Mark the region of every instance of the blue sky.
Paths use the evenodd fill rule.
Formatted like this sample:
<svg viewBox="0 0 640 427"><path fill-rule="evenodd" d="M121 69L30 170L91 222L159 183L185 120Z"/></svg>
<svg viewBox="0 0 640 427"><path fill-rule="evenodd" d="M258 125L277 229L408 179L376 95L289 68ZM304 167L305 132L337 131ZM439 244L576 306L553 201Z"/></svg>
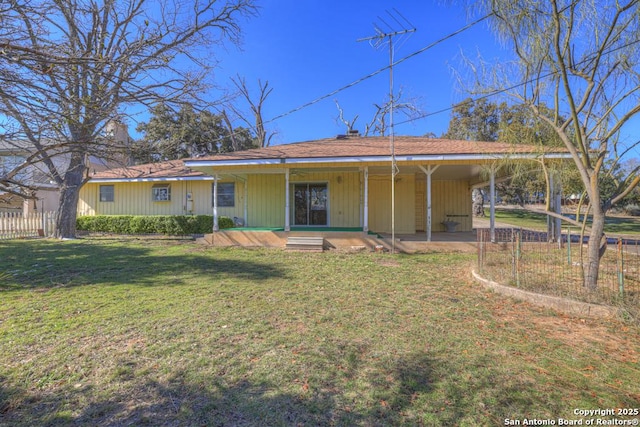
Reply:
<svg viewBox="0 0 640 427"><path fill-rule="evenodd" d="M218 85L228 85L230 77L237 75L245 78L249 86L257 89L257 80L268 81L273 91L264 106L264 119L268 120L308 103L388 65L389 53L387 46L377 49L357 39L375 35L374 24L386 31L385 21L397 29L403 29L388 15L395 9L410 21L417 30L394 51L396 60L411 54L463 27L477 17L471 17L462 6L446 4L442 1L388 0L355 1L347 0L266 0L259 3L260 14L243 23L243 43L239 50L230 45L218 54L219 65L213 78ZM507 53L500 49L485 22L480 24L394 67L394 85L396 93L401 87L405 97L414 101L425 114L447 108L469 96L456 81L454 70L469 73L462 60L465 55L474 58L480 54L489 61ZM278 144L332 137L347 130L337 119L338 112L334 99L340 103L347 119L360 115L355 127L363 132L365 123L370 121L375 111L373 104L388 101L390 74L386 71L313 105L269 123L268 129L277 132L272 143ZM429 132L439 135L447 129L450 113L446 112L396 126L396 135L422 135ZM396 115L396 122L405 121L404 117Z"/></svg>

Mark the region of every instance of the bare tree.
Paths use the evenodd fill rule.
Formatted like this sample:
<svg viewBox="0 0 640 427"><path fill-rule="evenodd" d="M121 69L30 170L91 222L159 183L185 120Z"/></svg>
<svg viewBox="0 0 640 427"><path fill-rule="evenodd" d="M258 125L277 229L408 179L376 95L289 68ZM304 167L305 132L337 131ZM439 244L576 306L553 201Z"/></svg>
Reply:
<svg viewBox="0 0 640 427"><path fill-rule="evenodd" d="M262 108L264 103L274 89L269 87L269 82L258 80L258 97L254 98L246 82L245 78L238 76L230 79L238 91L242 99L248 104L251 114L247 115L238 107L233 104L228 105L238 119L247 125L254 135L255 135L258 147L265 147L269 146L275 133L266 131ZM232 133L231 122L226 113L222 113L226 118L227 125Z"/></svg>
<svg viewBox="0 0 640 427"><path fill-rule="evenodd" d="M338 120L343 123L346 127L346 133L347 135L354 131L355 124L357 120L359 117L359 115L356 115L351 121L347 120L344 116L344 111L337 100L334 100L334 101L339 112Z"/></svg>
<svg viewBox="0 0 640 427"><path fill-rule="evenodd" d="M515 69L504 70L499 65L493 69L505 71L499 75L500 85L490 89L510 87L512 96L550 126L572 156L591 206L592 220L587 256L588 262L584 269L584 285L594 291L597 287L600 261L606 249L604 226L607 211L631 192L640 182L640 169L636 167L628 171L625 177L619 180L614 190L605 195L599 185L608 172L607 164L615 164L625 159L637 146L639 138L631 123L640 111L640 56L638 46L640 38L640 2L633 0L602 2L591 0L551 0L544 2L533 0L517 0L506 2L495 0L485 0L483 4L493 13L493 23L498 34L513 50L518 60ZM545 109L539 108L542 103L552 107Z"/></svg>
<svg viewBox="0 0 640 427"><path fill-rule="evenodd" d="M375 112L372 118L365 126L363 136L376 135L385 136L390 125L388 120L392 105L391 100L381 104L374 103ZM418 106L416 100L412 99L408 100L403 100L403 92L401 88L396 96L394 94L393 103L394 113L398 114L409 121L420 116L422 112ZM359 117L357 114L351 121L345 119L343 109L336 99L335 103L339 111L338 119L347 126L348 131L354 130L355 123Z"/></svg>
<svg viewBox="0 0 640 427"><path fill-rule="evenodd" d="M195 102L198 94L206 89L205 78L213 65L211 48L226 40L238 42L240 33L240 19L255 11L251 0L94 0L6 0L11 7L3 11L0 32L0 107L16 132L12 135L29 143L31 151L60 189L60 205L57 222L58 237L74 237L77 204L80 188L87 179L87 158L91 155L103 156L114 150L109 140L100 137L105 124L110 118L123 115L123 108L133 105L151 106L162 100L166 103Z"/></svg>

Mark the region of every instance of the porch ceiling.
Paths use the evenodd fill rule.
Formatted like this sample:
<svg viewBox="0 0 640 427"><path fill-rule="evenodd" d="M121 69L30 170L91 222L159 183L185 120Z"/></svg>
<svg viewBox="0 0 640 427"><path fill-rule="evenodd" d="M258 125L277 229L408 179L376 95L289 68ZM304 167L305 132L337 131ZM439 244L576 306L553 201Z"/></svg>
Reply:
<svg viewBox="0 0 640 427"><path fill-rule="evenodd" d="M452 165L442 164L435 171L432 175L432 179L437 180L466 180L472 183L481 182L484 178L482 171L482 166L477 164L471 164L467 165L461 164ZM209 175L213 175L217 173L221 178L228 177L245 177L250 174L285 174L285 168L226 168L201 167L197 169ZM326 172L357 172L362 169L359 167L289 167L291 175L317 172L321 171ZM399 162L398 166L401 174L410 174L425 175L421 168L415 165L404 165ZM386 175L390 173L390 163L385 165L369 166L368 170L370 175Z"/></svg>
<svg viewBox="0 0 640 427"><path fill-rule="evenodd" d="M476 181L480 180L482 166L478 165L439 165L439 166L432 175L432 179L437 180L461 180ZM399 164L399 169L401 174L425 174L418 166L407 166ZM386 174L390 173L390 165L384 167L380 166L376 167L369 167L369 174Z"/></svg>

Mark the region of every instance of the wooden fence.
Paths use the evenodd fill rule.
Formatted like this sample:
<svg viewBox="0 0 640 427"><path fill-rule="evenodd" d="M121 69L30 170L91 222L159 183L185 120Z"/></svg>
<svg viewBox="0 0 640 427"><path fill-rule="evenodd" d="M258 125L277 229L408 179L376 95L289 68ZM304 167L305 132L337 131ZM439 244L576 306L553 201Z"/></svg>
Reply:
<svg viewBox="0 0 640 427"><path fill-rule="evenodd" d="M40 212L27 215L26 216L21 213L7 212L0 212L0 239L10 239L34 237L47 237L52 236L55 232L55 212Z"/></svg>

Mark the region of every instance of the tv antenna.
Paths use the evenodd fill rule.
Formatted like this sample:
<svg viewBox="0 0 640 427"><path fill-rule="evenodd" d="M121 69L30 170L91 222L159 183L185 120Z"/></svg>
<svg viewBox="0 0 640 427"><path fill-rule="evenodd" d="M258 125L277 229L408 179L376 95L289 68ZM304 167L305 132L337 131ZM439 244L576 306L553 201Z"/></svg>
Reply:
<svg viewBox="0 0 640 427"><path fill-rule="evenodd" d="M389 49L389 115L391 167L391 219L392 241L392 253L395 253L395 178L399 171L396 161L395 154L394 107L394 87L393 78L394 50L404 44L416 29L397 9L393 8L391 12L387 10L387 21L378 15L378 19L382 25L380 26L374 23L375 35L359 39L357 41L368 41L370 45L376 49L380 49L387 45ZM396 43L394 46L394 37Z"/></svg>

